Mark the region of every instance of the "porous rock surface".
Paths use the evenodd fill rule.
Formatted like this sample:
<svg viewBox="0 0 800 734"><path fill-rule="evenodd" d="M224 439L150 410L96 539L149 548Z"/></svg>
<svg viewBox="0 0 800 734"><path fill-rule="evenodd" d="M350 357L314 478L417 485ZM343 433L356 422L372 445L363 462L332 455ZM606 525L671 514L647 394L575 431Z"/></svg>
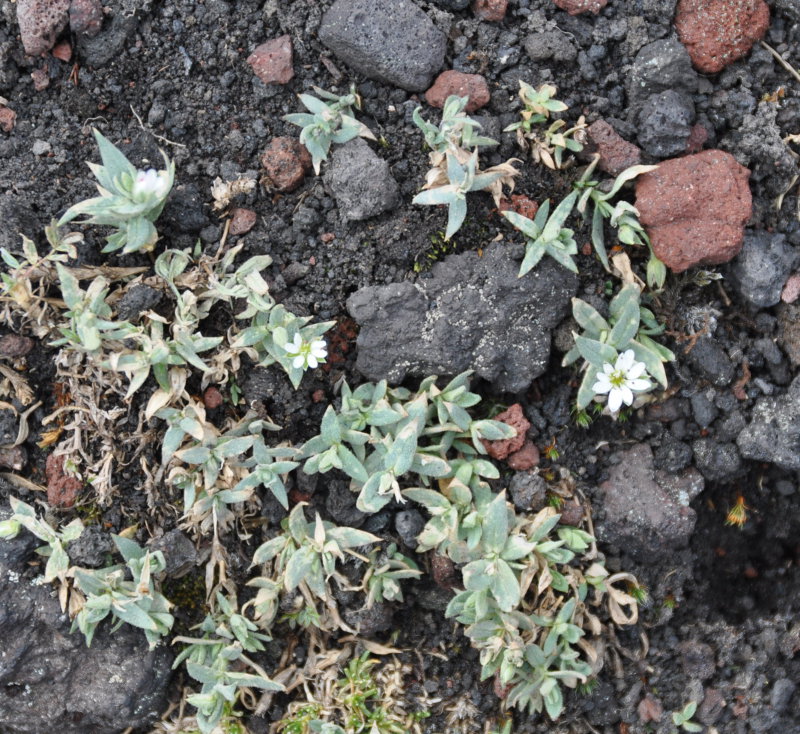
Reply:
<svg viewBox="0 0 800 734"><path fill-rule="evenodd" d="M348 221L361 221L397 207L400 202L400 193L398 184L392 176L387 162L375 154L365 140L357 138L335 149L329 170L325 175L325 181L333 193L342 218Z"/></svg>
<svg viewBox="0 0 800 734"><path fill-rule="evenodd" d="M618 454L619 462L611 468L608 480L600 485L605 518L598 525L598 537L622 548L633 557L645 562L661 562L670 552L687 546L696 521L696 513L688 504L704 489L704 479L696 469L690 468L678 474L654 469L654 457L649 444L636 444L631 448Z"/></svg>
<svg viewBox="0 0 800 734"><path fill-rule="evenodd" d="M433 107L442 108L447 98L452 95L469 98L465 109L467 113L471 113L487 104L490 100L489 89L485 78L478 74L470 74L452 70L448 70L439 75L425 94L426 101Z"/></svg>
<svg viewBox="0 0 800 734"><path fill-rule="evenodd" d="M734 61L747 54L755 42L763 36L769 26L769 8L765 0L679 0L674 26L682 43L686 46L694 66L702 73L717 73Z"/></svg>
<svg viewBox="0 0 800 734"><path fill-rule="evenodd" d="M318 32L319 39L342 61L369 78L395 85L410 91L421 91L428 88L433 77L443 64L446 47L446 36L433 23L426 14L409 0L395 0L385 3L368 0L338 0L323 16Z"/></svg>
<svg viewBox="0 0 800 734"><path fill-rule="evenodd" d="M780 300L783 288L789 276L795 257L793 249L787 244L785 234L774 234L764 231L753 231L746 233L742 250L732 264L731 269L732 281L739 292L746 301L759 308L775 306Z"/></svg>
<svg viewBox="0 0 800 734"><path fill-rule="evenodd" d="M784 469L792 471L800 471L800 376L794 379L785 394L778 397L766 397L759 399L753 411L751 422L738 436L737 444L742 455L746 458L773 463Z"/></svg>
<svg viewBox="0 0 800 734"><path fill-rule="evenodd" d="M256 47L247 59L247 62L251 67L258 78L265 84L287 84L294 76L292 38L287 34L263 43Z"/></svg>
<svg viewBox="0 0 800 734"><path fill-rule="evenodd" d="M752 213L752 199L748 183L749 171L738 163L730 154L719 150L707 150L696 154L668 160L660 164L657 169L638 177L636 187L636 206L657 256L674 272L680 272L697 265L714 265L729 261L741 251L744 234L744 225Z"/></svg>
<svg viewBox="0 0 800 734"><path fill-rule="evenodd" d="M546 369L550 353L551 331L567 313L570 298L576 293L577 281L575 276L547 258L523 278L518 278L519 263L503 245L494 245L483 251L482 257L476 252L452 255L434 266L431 277L414 284L407 282L362 288L347 299L348 311L359 324L357 369L370 379L400 382L406 375L423 376L431 374L452 375L471 369L502 391L521 392Z"/></svg>
<svg viewBox="0 0 800 734"><path fill-rule="evenodd" d="M601 156L597 167L613 176L617 176L625 169L641 162L641 150L635 145L627 141L617 133L611 125L603 120L597 120L587 128L589 143L588 148Z"/></svg>
<svg viewBox="0 0 800 734"><path fill-rule="evenodd" d="M592 13L596 15L607 5L608 0L554 0L555 5L564 10L571 15L577 15L583 13Z"/></svg>
<svg viewBox="0 0 800 734"><path fill-rule="evenodd" d="M42 55L51 49L55 43L56 38L66 27L69 17L70 0L17 0L17 19L25 53L34 56Z"/></svg>
<svg viewBox="0 0 800 734"><path fill-rule="evenodd" d="M627 78L626 88L630 103L635 105L656 94L669 90L682 91L692 95L697 89L698 76L691 63L691 59L685 47L675 39L661 39L646 45L639 50Z"/></svg>
<svg viewBox="0 0 800 734"><path fill-rule="evenodd" d="M142 630L125 625L111 634L109 620L100 624L91 646L87 648L83 635L70 633L71 624L48 585L35 585L25 575L29 562L37 557L33 550L42 543L24 530L16 539L0 542L0 627L3 631L0 653L0 730L5 734L42 734L47 731L62 734L113 734L152 723L166 708L172 654L166 644L150 650ZM0 519L6 519L8 507L0 510Z"/></svg>

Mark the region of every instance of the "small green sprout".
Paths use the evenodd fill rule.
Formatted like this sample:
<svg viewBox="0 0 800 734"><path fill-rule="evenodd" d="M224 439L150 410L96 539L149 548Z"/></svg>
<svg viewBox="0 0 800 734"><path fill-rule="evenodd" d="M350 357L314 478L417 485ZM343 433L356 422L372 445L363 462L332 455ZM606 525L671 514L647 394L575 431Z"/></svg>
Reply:
<svg viewBox="0 0 800 734"><path fill-rule="evenodd" d="M308 94L300 94L299 99L310 113L294 113L283 116L283 120L302 127L300 141L312 156L312 163L316 174L319 175L321 162L326 160L332 143L343 144L357 137L362 137L372 140L376 139L373 133L365 125L354 118L352 108L360 109L360 99L353 88L350 93L340 96L326 91L317 87L313 87L314 91L327 102Z"/></svg>
<svg viewBox="0 0 800 734"><path fill-rule="evenodd" d="M691 720L695 713L697 706L697 702L688 702L681 711L672 712L671 718L674 725L681 728L686 732L693 733L701 732L704 728Z"/></svg>
<svg viewBox="0 0 800 734"><path fill-rule="evenodd" d="M548 120L552 112L562 112L568 109L566 104L553 98L557 91L555 85L543 84L537 89L519 79L520 89L518 94L523 104L523 109L521 113L522 120L507 127L504 131L511 131L520 130L525 134L531 133L534 125L540 124Z"/></svg>
<svg viewBox="0 0 800 734"><path fill-rule="evenodd" d="M137 170L116 147L95 129L94 135L100 150L102 165L88 163L98 182L97 186L100 196L80 202L68 209L58 222L59 227L82 215L86 215L85 223L113 226L118 230L107 238L107 244L102 252L112 252L122 249L123 253L152 250L159 237L154 223L162 211L174 182L175 164L162 152L166 168L158 171L154 169Z"/></svg>
<svg viewBox="0 0 800 734"><path fill-rule="evenodd" d="M445 101L442 111L441 123L437 126L427 121L421 115L422 107L417 107L413 114L413 121L423 132L426 143L432 151L442 154L459 149L473 150L478 147L496 146L498 142L490 138L477 135L476 131L483 126L464 112L469 100L468 96L460 97L452 94Z"/></svg>

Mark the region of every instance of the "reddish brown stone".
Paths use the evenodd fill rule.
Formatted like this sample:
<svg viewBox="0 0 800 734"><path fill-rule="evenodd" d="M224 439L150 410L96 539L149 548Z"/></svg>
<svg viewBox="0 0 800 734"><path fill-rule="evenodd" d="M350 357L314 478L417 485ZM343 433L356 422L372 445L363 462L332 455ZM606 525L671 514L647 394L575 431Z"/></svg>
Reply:
<svg viewBox="0 0 800 734"><path fill-rule="evenodd" d="M17 115L15 111L5 106L0 106L0 129L9 134L14 128Z"/></svg>
<svg viewBox="0 0 800 734"><path fill-rule="evenodd" d="M54 57L66 63L70 61L72 54L72 47L68 41L62 41L55 46L51 52Z"/></svg>
<svg viewBox="0 0 800 734"><path fill-rule="evenodd" d="M223 397L217 387L210 386L203 392L203 402L205 407L210 410L218 408L223 402Z"/></svg>
<svg viewBox="0 0 800 734"><path fill-rule="evenodd" d="M555 5L564 10L573 16L581 13L590 12L597 15L601 9L606 6L608 0L554 0Z"/></svg>
<svg viewBox="0 0 800 734"><path fill-rule="evenodd" d="M47 482L47 492L48 504L52 507L69 508L73 506L77 493L83 488L83 482L75 477L67 475L64 470L65 457L61 455L50 454L47 459L45 471Z"/></svg>
<svg viewBox="0 0 800 734"><path fill-rule="evenodd" d="M15 334L8 334L0 338L0 356L12 358L18 358L26 355L33 349L34 342L31 338Z"/></svg>
<svg viewBox="0 0 800 734"><path fill-rule="evenodd" d="M35 91L42 91L48 88L50 83L46 67L45 68L37 69L30 73L33 80Z"/></svg>
<svg viewBox="0 0 800 734"><path fill-rule="evenodd" d="M663 707L660 701L649 693L640 701L637 709L639 717L641 723L659 722L663 715Z"/></svg>
<svg viewBox="0 0 800 734"><path fill-rule="evenodd" d="M100 0L71 0L69 10L69 22L71 31L76 34L92 37L96 36L101 30L103 21L103 7Z"/></svg>
<svg viewBox="0 0 800 734"><path fill-rule="evenodd" d="M265 169L267 176L278 191L289 192L299 187L305 176L312 168L311 158L307 150L297 139L288 137L275 137L261 156L261 162Z"/></svg>
<svg viewBox="0 0 800 734"><path fill-rule="evenodd" d="M526 471L531 469L538 465L540 458L539 448L531 440L526 439L521 449L510 454L507 459L507 465L516 471Z"/></svg>
<svg viewBox="0 0 800 734"><path fill-rule="evenodd" d="M294 77L292 41L288 34L259 45L247 59L247 63L252 67L255 74L266 84L286 84Z"/></svg>
<svg viewBox="0 0 800 734"><path fill-rule="evenodd" d="M34 56L46 54L53 46L57 37L67 25L70 0L16 0L17 16L22 41L25 53Z"/></svg>
<svg viewBox="0 0 800 734"><path fill-rule="evenodd" d="M650 238L656 255L676 273L697 265L714 265L728 262L740 252L743 243L744 227L752 212L752 199L748 183L749 170L738 164L731 154L718 150L707 150L696 154L665 161L654 171L642 175L637 179L635 204L640 214L640 219Z"/></svg>
<svg viewBox="0 0 800 734"><path fill-rule="evenodd" d="M326 232L321 235L320 238L323 243L327 244L331 242L336 239L336 235L331 232Z"/></svg>
<svg viewBox="0 0 800 734"><path fill-rule="evenodd" d="M316 389L312 394L312 400L314 403L318 403L322 402L325 398L325 392L321 389Z"/></svg>
<svg viewBox="0 0 800 734"><path fill-rule="evenodd" d="M474 0L471 6L474 14L481 19L487 21L495 22L503 20L507 10L508 0Z"/></svg>
<svg viewBox="0 0 800 734"><path fill-rule="evenodd" d="M590 143L600 156L599 168L613 176L617 176L624 170L641 162L641 150L635 145L627 141L616 132L611 125L601 119L590 125L587 130Z"/></svg>
<svg viewBox="0 0 800 734"><path fill-rule="evenodd" d="M794 273L789 277L784 286L781 295L781 300L785 303L792 303L800 297L800 273Z"/></svg>
<svg viewBox="0 0 800 734"><path fill-rule="evenodd" d="M571 526L575 527L579 526L583 519L584 515L584 508L577 500L573 500L565 501L559 511L560 517L559 521L561 525Z"/></svg>
<svg viewBox="0 0 800 734"><path fill-rule="evenodd" d="M686 152L691 154L700 152L708 139L708 130L702 124L698 123L692 127L686 146Z"/></svg>
<svg viewBox="0 0 800 734"><path fill-rule="evenodd" d="M249 232L254 226L257 220L257 213L251 210L244 208L234 208L231 213L231 223L229 231L229 235L240 235Z"/></svg>
<svg viewBox="0 0 800 734"><path fill-rule="evenodd" d="M763 37L769 25L769 8L765 0L679 0L675 20L675 26L680 40L686 47L694 66L702 73L716 73L748 53L755 42Z"/></svg>
<svg viewBox="0 0 800 734"><path fill-rule="evenodd" d="M442 108L447 98L452 95L462 97L467 96L469 100L465 108L467 113L471 113L490 102L490 95L487 83L483 76L476 74L469 74L453 70L448 70L439 75L425 94L426 101L433 107Z"/></svg>
<svg viewBox="0 0 800 734"><path fill-rule="evenodd" d="M433 551L429 556L432 576L436 584L445 589L450 590L459 583L453 562L449 557L441 555Z"/></svg>
<svg viewBox="0 0 800 734"><path fill-rule="evenodd" d="M513 438L493 441L483 440L483 443L491 457L500 460L506 459L511 454L520 450L525 442L527 432L531 425L524 415L521 405L517 403L512 405L505 411L497 415L494 419L515 428L516 434Z"/></svg>
<svg viewBox="0 0 800 734"><path fill-rule="evenodd" d="M514 194L508 199L502 199L498 208L500 212L507 211L513 211L529 219L534 219L538 210L539 206L537 202L522 194Z"/></svg>

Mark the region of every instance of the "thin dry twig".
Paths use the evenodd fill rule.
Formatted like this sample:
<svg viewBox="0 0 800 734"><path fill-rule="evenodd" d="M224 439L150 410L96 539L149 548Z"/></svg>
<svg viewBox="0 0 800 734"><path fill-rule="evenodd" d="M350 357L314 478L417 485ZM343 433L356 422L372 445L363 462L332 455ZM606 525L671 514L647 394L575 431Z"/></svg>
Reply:
<svg viewBox="0 0 800 734"><path fill-rule="evenodd" d="M800 82L800 73L780 55L777 51L764 41L760 41L762 46L771 53L771 54L785 70L789 72L796 80Z"/></svg>

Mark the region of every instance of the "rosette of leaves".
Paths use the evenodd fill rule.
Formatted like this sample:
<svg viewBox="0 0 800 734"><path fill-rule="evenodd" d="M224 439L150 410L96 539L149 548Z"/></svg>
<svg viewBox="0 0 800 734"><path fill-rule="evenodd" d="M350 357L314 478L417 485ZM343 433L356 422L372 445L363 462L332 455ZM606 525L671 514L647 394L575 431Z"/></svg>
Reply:
<svg viewBox="0 0 800 734"><path fill-rule="evenodd" d="M406 579L419 577L421 572L415 562L398 551L396 544L392 543L385 549L374 548L368 555L369 565L363 579L363 585L367 593L366 607L371 608L376 602L389 601L403 601L402 588L399 581Z"/></svg>
<svg viewBox="0 0 800 734"><path fill-rule="evenodd" d="M102 165L87 162L98 182L97 186L100 196L80 202L68 209L58 222L59 227L84 214L87 218L81 222L115 227L117 231L107 238L107 244L102 252L111 252L122 249L123 253L152 250L159 237L154 223L162 211L174 182L175 164L162 152L166 169L137 170L118 149L95 128L94 135L100 151Z"/></svg>
<svg viewBox="0 0 800 734"><path fill-rule="evenodd" d="M619 241L624 244L649 247L650 255L647 267L647 282L650 287L659 289L663 286L666 275L666 267L656 256L646 233L638 218L639 212L633 205L625 201L620 201L613 205L611 201L625 184L642 174L655 170L658 166L639 165L630 167L619 174L607 191L601 191L599 181L589 179L599 159L597 154L578 181L574 183L575 190L580 194L576 206L577 211L586 219L590 208L592 208L591 223L591 236L594 248L605 269L610 273L610 267L605 244L604 225L605 220L616 230Z"/></svg>
<svg viewBox="0 0 800 734"><path fill-rule="evenodd" d="M77 278L58 261L56 266L63 298L68 310L63 315L70 320L68 326L58 326L63 338L52 342L53 347L68 344L73 348L92 353L100 351L104 340L120 340L135 334L135 328L128 321L118 322L112 320L112 310L105 300L108 294L108 281L102 277L95 277L85 291L81 289Z"/></svg>
<svg viewBox="0 0 800 734"><path fill-rule="evenodd" d="M69 559L65 547L80 536L85 528L78 517L59 530L53 528L46 522L38 518L33 507L11 495L9 500L13 515L0 523L0 539L13 539L23 527L45 543L35 551L47 559L43 577L45 582L59 581L65 584L69 567Z"/></svg>
<svg viewBox="0 0 800 734"><path fill-rule="evenodd" d="M72 630L78 629L85 635L87 646L90 646L97 627L110 613L116 620L112 632L125 622L143 630L151 648L172 628L174 618L169 612L171 604L156 588L156 578L167 566L162 552L149 553L132 540L112 534L113 540L126 565L117 565L100 569L74 569L75 585L86 597L80 610L73 621Z"/></svg>
<svg viewBox="0 0 800 734"><path fill-rule="evenodd" d="M302 584L310 590L313 595L326 602L330 597L329 579L333 577L343 581L336 569L336 563L343 560L347 551L379 541L378 537L368 532L348 527L337 527L330 523L322 520L318 512L313 523L306 521L303 508L306 503L298 503L282 523L283 533L261 545L254 554L253 565L264 564L274 560L276 573L281 577L285 591L292 591Z"/></svg>
<svg viewBox="0 0 800 734"><path fill-rule="evenodd" d="M483 127L480 123L467 115L465 110L469 100L468 96L449 95L445 101L442 110L441 120L438 126L426 121L421 114L422 107L418 106L413 112L412 119L423 133L426 143L432 151L442 154L446 153L450 150L462 148L469 150L479 147L485 147L499 145L496 140L475 134Z"/></svg>
<svg viewBox="0 0 800 734"><path fill-rule="evenodd" d="M662 332L664 327L658 324L652 311L640 305L641 291L636 284L626 284L610 302L608 320L602 317L598 311L581 299L573 298L573 316L583 331L580 335L575 334L575 345L563 358L562 365L566 366L583 357L585 372L577 395L577 408L582 411L591 402L595 395L593 387L605 364L614 364L619 354L627 350L632 350L637 361L644 363L648 373L666 390L667 378L663 363L674 360L674 353L650 337Z"/></svg>
<svg viewBox="0 0 800 734"><path fill-rule="evenodd" d="M518 95L523 104L523 108L520 114L522 119L506 127L503 132L516 131L523 147L525 147L525 137L533 133L535 126L547 121L553 112L562 112L568 109L566 104L554 98L557 91L555 86L543 83L539 88L535 88L522 80L519 80L520 88Z"/></svg>
<svg viewBox="0 0 800 734"><path fill-rule="evenodd" d="M353 89L349 94L339 96L317 87L312 87L322 100L310 94L299 94L299 99L309 112L305 113L294 113L283 116L283 120L302 127L300 141L306 148L311 156L315 173L319 175L321 162L327 159L331 144L343 144L359 136L375 141L375 137L367 126L355 119L352 107L360 108L360 99Z"/></svg>
<svg viewBox="0 0 800 734"><path fill-rule="evenodd" d="M403 501L399 479L408 474L425 484L434 479L443 480L457 475L496 478L500 475L495 466L478 456L487 453L481 439L498 440L514 436L514 429L498 421L472 419L467 410L481 399L467 388L470 372L458 376L443 388L437 388L435 375L423 381L417 394L402 388L387 390L385 382L360 387L355 391L343 390L342 410L338 413L331 405L322 419L321 432L301 447L300 457L305 459L304 471L309 474L339 469L352 478L351 488L360 493L356 505L362 512L376 513L393 498Z"/></svg>
<svg viewBox="0 0 800 734"><path fill-rule="evenodd" d="M477 151L472 152L465 162L461 162L455 153L449 151L445 154L446 162L446 182L440 182L437 177L437 185L431 188L426 183L426 189L416 195L412 201L413 204L424 205L446 205L448 209L448 219L444 239L449 240L463 224L467 212L466 193L488 189L493 183L500 180L506 174L501 170L479 172Z"/></svg>
<svg viewBox="0 0 800 734"><path fill-rule="evenodd" d="M526 242L526 249L519 273L519 277L523 276L537 265L545 254L549 255L568 270L577 273L578 269L573 257L577 252L577 245L573 237L573 230L563 227L577 200L577 192L572 192L550 213L550 201L546 201L540 206L533 220L513 211L502 211L503 216L518 230L524 235Z"/></svg>
<svg viewBox="0 0 800 734"><path fill-rule="evenodd" d="M197 708L197 722L202 734L212 734L224 715L227 706L235 703L240 688L256 688L266 691L283 691L283 685L270 679L267 673L245 653L253 653L265 650L263 642L271 640L269 636L258 631L255 624L237 611L233 603L217 592L215 610L208 614L198 628L203 634L195 638L179 636L173 639L172 643L183 643L187 646L178 654L173 665L173 669L185 661L187 673L202 685L200 692L188 696L187 701ZM245 666L254 672L245 672L241 669Z"/></svg>
<svg viewBox="0 0 800 734"><path fill-rule="evenodd" d="M305 372L304 367L296 367L287 349L298 334L304 343L310 343L319 339L336 324L332 321L311 323L313 317L299 317L286 310L282 305L275 305L269 312L259 311L254 315L250 326L241 331L231 345L235 348L249 348L253 350L259 366L266 367L278 363L288 376L294 388L298 388Z"/></svg>

